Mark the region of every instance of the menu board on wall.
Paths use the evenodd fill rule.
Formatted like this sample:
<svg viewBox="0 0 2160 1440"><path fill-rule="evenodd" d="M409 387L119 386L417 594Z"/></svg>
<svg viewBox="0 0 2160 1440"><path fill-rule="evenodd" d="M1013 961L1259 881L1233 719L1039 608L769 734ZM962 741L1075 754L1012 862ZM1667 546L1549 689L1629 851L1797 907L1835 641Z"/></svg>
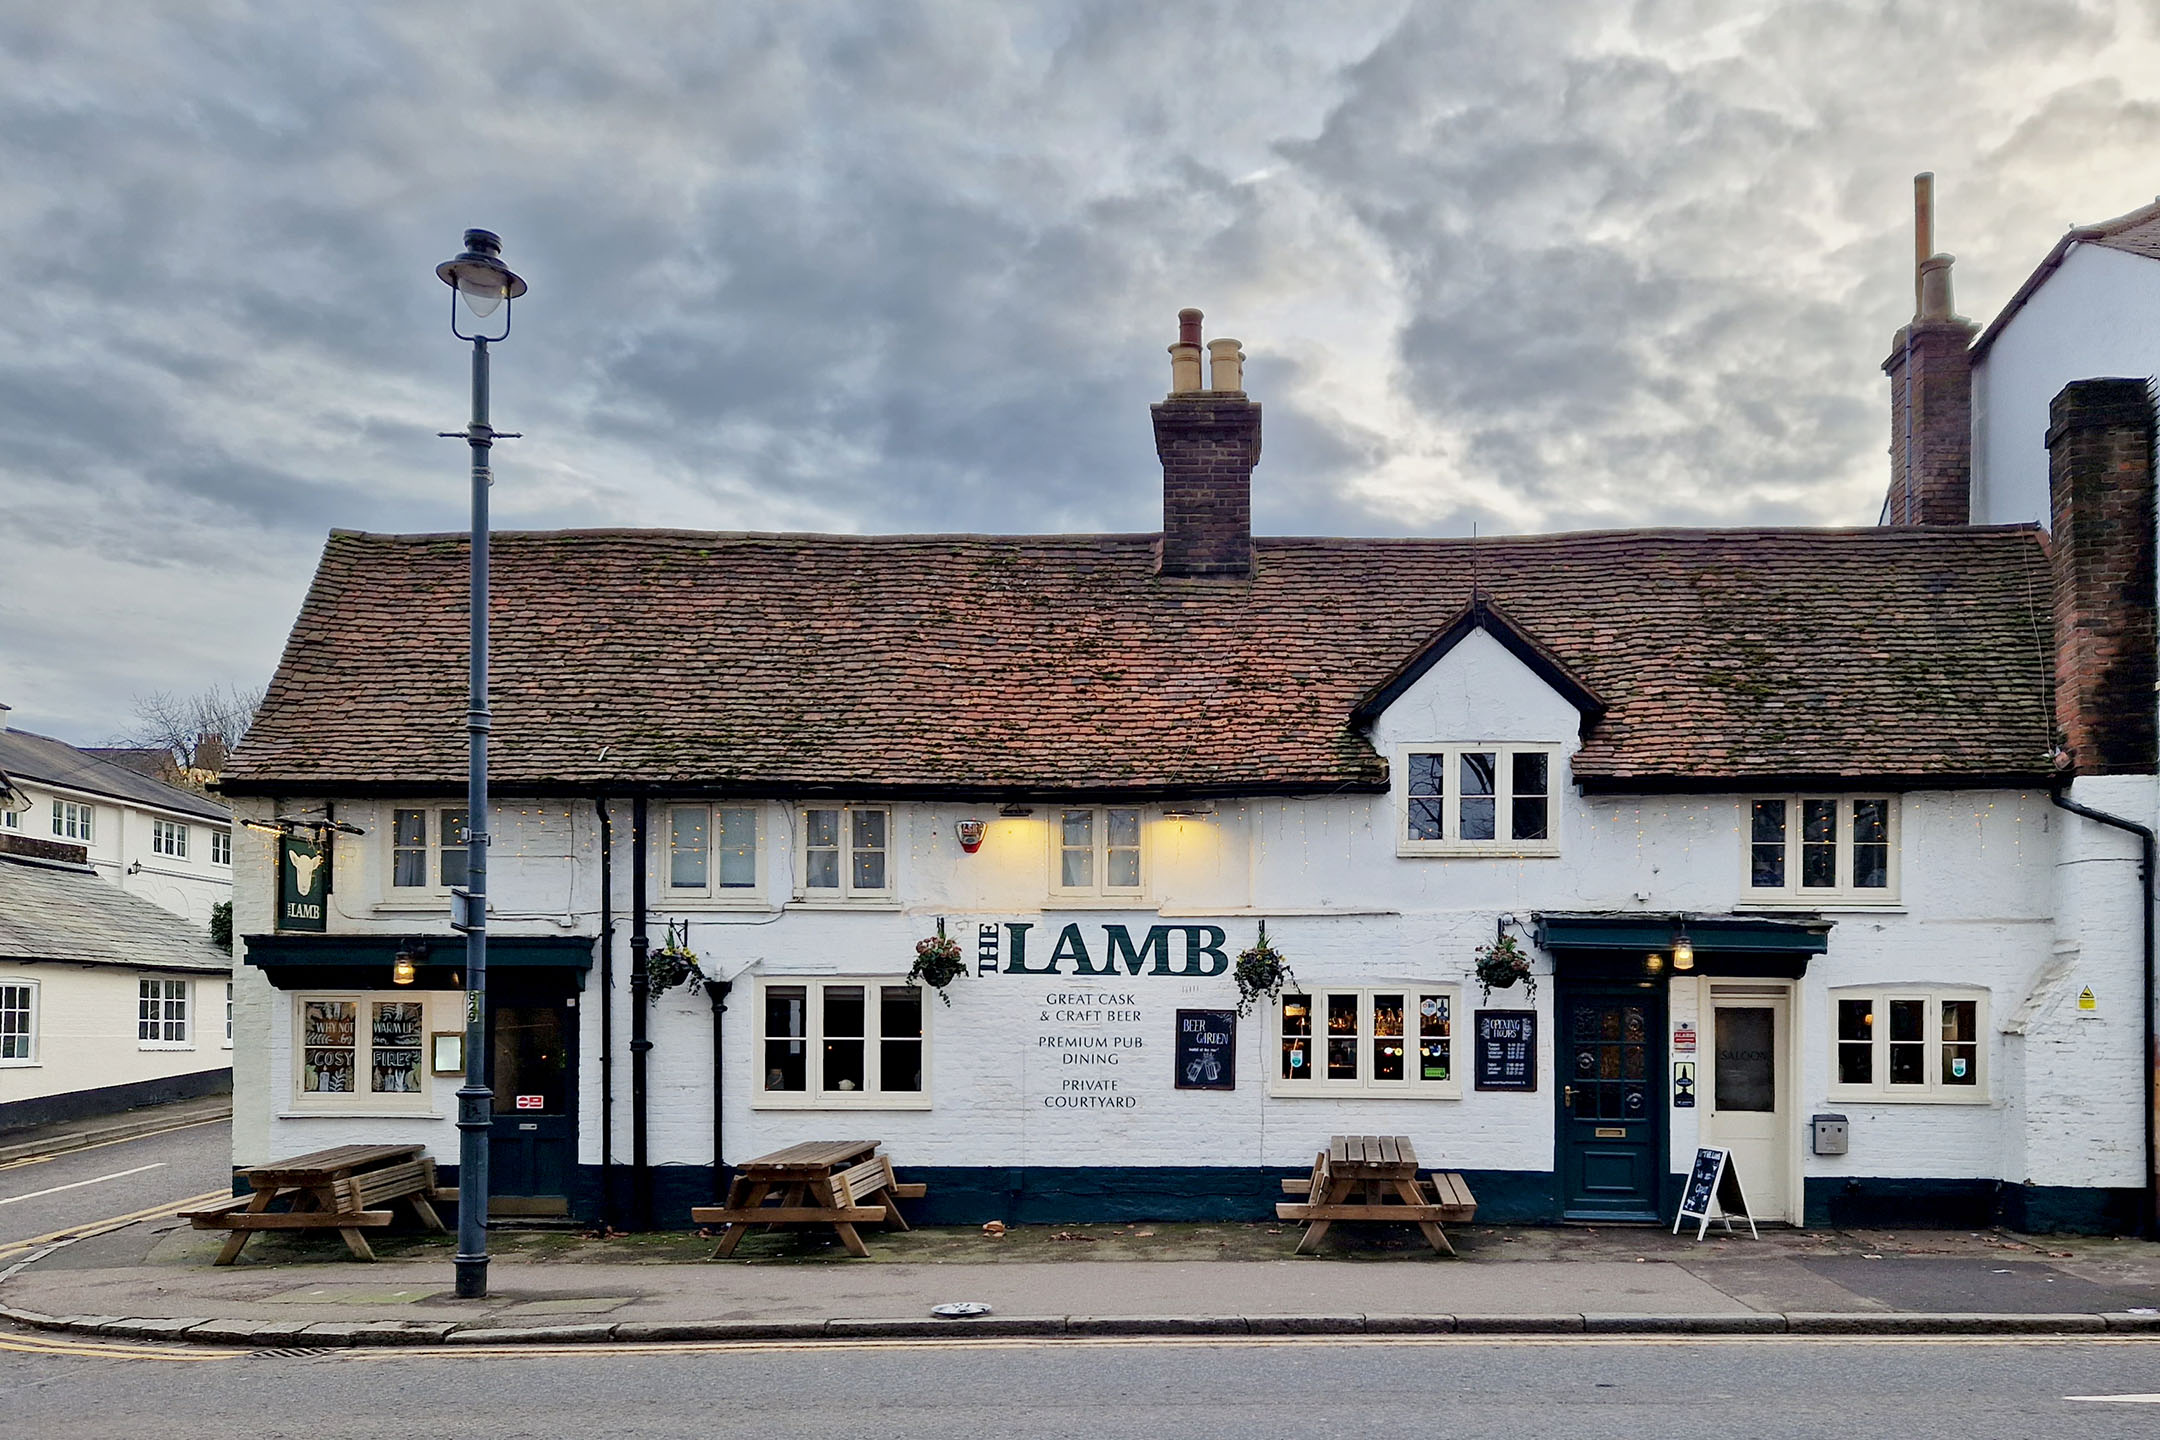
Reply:
<svg viewBox="0 0 2160 1440"><path fill-rule="evenodd" d="M1477 1090L1535 1091L1537 1087L1536 1011L1525 1010L1479 1010L1475 1012L1474 1085Z"/></svg>
<svg viewBox="0 0 2160 1440"><path fill-rule="evenodd" d="M1230 1010L1181 1009L1176 1012L1177 1026L1174 1051L1176 1089L1227 1090L1235 1089L1236 1011Z"/></svg>

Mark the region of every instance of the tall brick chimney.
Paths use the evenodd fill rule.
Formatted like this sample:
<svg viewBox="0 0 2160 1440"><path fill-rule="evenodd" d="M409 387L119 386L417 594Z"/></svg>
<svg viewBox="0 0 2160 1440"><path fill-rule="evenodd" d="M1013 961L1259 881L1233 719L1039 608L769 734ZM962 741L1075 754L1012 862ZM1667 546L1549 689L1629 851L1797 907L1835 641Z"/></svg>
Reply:
<svg viewBox="0 0 2160 1440"><path fill-rule="evenodd" d="M1891 479L1883 517L1885 525L1970 524L1971 416L1971 345L1978 328L1953 312L1950 255L1933 253L1932 174L1915 176L1916 245L1915 316L1894 338L1892 350L1882 367L1890 379L1892 432L1890 445Z"/></svg>
<svg viewBox="0 0 2160 1440"><path fill-rule="evenodd" d="M1158 573L1173 578L1244 579L1252 575L1251 474L1261 449L1261 407L1247 398L1242 388L1243 354L1235 340L1219 339L1207 344L1210 389L1201 389L1201 311L1188 309L1179 312L1179 342L1172 346L1172 388L1165 400L1151 407L1157 447L1164 474L1164 516Z"/></svg>
<svg viewBox="0 0 2160 1440"><path fill-rule="evenodd" d="M2078 774L2151 774L2156 760L2155 681L2160 669L2155 614L2155 416L2153 396L2142 379L2087 379L2068 384L2051 404L2048 435L2052 533L2050 545L2056 650L2056 718L2072 768Z"/></svg>

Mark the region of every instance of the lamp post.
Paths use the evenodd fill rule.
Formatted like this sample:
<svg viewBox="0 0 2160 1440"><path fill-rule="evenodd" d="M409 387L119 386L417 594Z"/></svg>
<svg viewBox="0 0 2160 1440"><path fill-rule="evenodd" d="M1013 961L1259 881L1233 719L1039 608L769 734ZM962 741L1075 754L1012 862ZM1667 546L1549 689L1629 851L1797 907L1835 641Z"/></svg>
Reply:
<svg viewBox="0 0 2160 1440"><path fill-rule="evenodd" d="M500 262L500 237L481 229L466 230L463 253L437 267L438 277L453 290L450 326L454 335L472 345L471 418L464 432L445 432L446 437L466 439L470 449L470 579L469 764L467 807L468 883L453 894L453 927L464 931L467 938L465 1080L458 1092L459 1165L458 1244L455 1260L455 1294L462 1299L487 1295L488 1150L493 1100L486 1069L486 929L488 826L487 742L491 724L488 696L488 492L492 482L489 455L496 433L489 423L489 344L508 338L511 301L527 292L525 282ZM479 322L502 310L500 333L466 332L460 325L460 303Z"/></svg>

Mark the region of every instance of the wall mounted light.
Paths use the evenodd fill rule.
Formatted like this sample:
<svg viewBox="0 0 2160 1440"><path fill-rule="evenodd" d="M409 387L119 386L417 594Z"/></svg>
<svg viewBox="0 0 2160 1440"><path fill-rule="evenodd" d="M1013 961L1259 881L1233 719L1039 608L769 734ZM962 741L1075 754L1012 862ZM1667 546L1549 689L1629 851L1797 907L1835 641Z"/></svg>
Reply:
<svg viewBox="0 0 2160 1440"><path fill-rule="evenodd" d="M1030 816L1034 813L1032 806L1018 803L1008 803L1000 805L998 813L1002 818L1022 818Z"/></svg>
<svg viewBox="0 0 2160 1440"><path fill-rule="evenodd" d="M1183 802L1166 805L1161 812L1165 818L1182 819L1213 817L1217 811L1214 802Z"/></svg>
<svg viewBox="0 0 2160 1440"><path fill-rule="evenodd" d="M418 956L411 950L401 950L395 955L392 972L393 983L400 986L409 986L416 981Z"/></svg>
<svg viewBox="0 0 2160 1440"><path fill-rule="evenodd" d="M1695 967L1694 949L1690 938L1683 928L1676 936L1672 948L1674 970L1681 972L1692 971Z"/></svg>
<svg viewBox="0 0 2160 1440"><path fill-rule="evenodd" d="M967 819L956 822L955 833L964 852L971 855L977 852L983 841L986 830L986 822L974 819Z"/></svg>
<svg viewBox="0 0 2160 1440"><path fill-rule="evenodd" d="M1661 973L1664 967L1664 958L1660 953L1652 952L1645 957L1645 969L1648 974L1655 975Z"/></svg>

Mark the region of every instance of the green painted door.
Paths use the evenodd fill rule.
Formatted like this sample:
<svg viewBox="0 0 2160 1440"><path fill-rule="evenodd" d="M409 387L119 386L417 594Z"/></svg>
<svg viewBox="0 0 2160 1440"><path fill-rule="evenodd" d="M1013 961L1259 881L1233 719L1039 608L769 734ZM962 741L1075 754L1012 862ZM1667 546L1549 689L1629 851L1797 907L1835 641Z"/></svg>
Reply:
<svg viewBox="0 0 2160 1440"><path fill-rule="evenodd" d="M1556 1169L1564 1219L1655 1222L1661 1219L1660 1194L1666 1168L1664 987L1657 983L1562 983L1558 992Z"/></svg>

